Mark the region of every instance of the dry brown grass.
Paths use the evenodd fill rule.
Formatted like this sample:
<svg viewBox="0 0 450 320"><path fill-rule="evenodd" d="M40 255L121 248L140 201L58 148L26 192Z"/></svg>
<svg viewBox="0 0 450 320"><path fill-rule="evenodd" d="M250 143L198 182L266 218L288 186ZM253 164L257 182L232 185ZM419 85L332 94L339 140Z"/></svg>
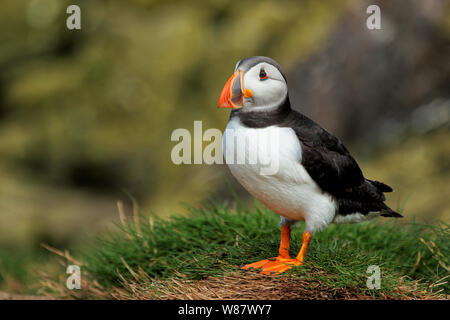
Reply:
<svg viewBox="0 0 450 320"><path fill-rule="evenodd" d="M201 280L189 280L180 274L175 278L164 280L158 280L150 279L141 269L138 273L134 273L134 279L125 279L121 277L122 283L120 287L105 288L95 281L84 278L82 282L82 290L66 290L64 278L56 280L46 279L41 284L47 289L42 293L46 298L69 299L106 299L129 300L252 300L341 300L356 299L360 300L375 299L406 299L410 300L449 299L450 297L442 294L431 293L418 284L414 286L406 285L400 279L398 289L390 295L382 294L376 297L361 293L358 288L337 288L327 287L318 281L302 279L284 275L268 277L248 272L237 272L220 277L211 277Z"/></svg>
<svg viewBox="0 0 450 320"><path fill-rule="evenodd" d="M23 295L5 292L4 291L0 291L0 300L44 300L53 299L55 298L45 296L33 295Z"/></svg>
<svg viewBox="0 0 450 320"><path fill-rule="evenodd" d="M123 288L111 290L111 296L116 299L172 299L205 300L213 299L228 300L250 300L254 299L261 300L285 300L312 299L316 300L341 299L448 299L449 297L428 292L417 285L413 287L404 285L400 279L397 291L390 295L382 294L377 297L364 294L357 288L336 288L325 286L317 280L300 279L284 275L268 277L252 273L234 272L236 273L220 277L211 277L201 280L189 280L181 276L170 280L149 282L142 279L129 280L123 283Z"/></svg>
<svg viewBox="0 0 450 320"><path fill-rule="evenodd" d="M114 287L105 288L96 281L91 280L87 274L81 278L81 290L68 290L65 285L66 275L62 274L57 280L41 272L42 282L41 296L31 298L58 299L106 299L129 300L227 300L325 300L333 299L340 300L357 299L361 300L372 299L418 299L422 300L437 299L449 300L450 296L441 293L433 288L426 288L417 281L412 286L410 281L406 282L400 277L396 291L391 294L380 293L377 297L363 293L360 289L351 287L337 288L329 286L318 280L301 278L288 275L266 276L255 273L238 271L219 277L210 277L200 280L190 280L180 273L167 280L158 280L151 278L141 267L136 271L129 267L127 263L123 261L132 278L125 278L120 274L118 274L122 285ZM68 251L61 251L43 244L50 251L63 258L60 262L64 267L68 264L83 264L73 258ZM324 271L319 268L315 272L320 272L322 277L330 277ZM448 275L436 283L436 288L448 277ZM20 297L7 296L12 299Z"/></svg>

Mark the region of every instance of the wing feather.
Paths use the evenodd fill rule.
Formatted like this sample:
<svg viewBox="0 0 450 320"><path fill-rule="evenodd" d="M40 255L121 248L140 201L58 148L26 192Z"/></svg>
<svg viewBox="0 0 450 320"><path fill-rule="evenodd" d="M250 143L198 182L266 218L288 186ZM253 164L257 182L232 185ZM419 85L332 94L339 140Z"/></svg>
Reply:
<svg viewBox="0 0 450 320"><path fill-rule="evenodd" d="M302 164L312 178L319 186L324 191L335 197L339 205L339 214L349 214L358 212L364 214L371 212L381 212L385 215L390 216L401 216L391 209L384 203L385 199L384 192L391 192L392 188L381 182L366 179L356 161L341 141L312 120L301 114L293 111L293 115L290 117L289 124L294 130L302 146Z"/></svg>

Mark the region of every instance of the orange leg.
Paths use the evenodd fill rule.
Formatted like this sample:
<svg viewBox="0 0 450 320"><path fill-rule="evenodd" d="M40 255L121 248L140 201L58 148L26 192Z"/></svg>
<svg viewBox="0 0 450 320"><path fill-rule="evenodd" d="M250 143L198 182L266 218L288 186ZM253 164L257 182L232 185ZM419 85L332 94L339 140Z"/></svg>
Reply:
<svg viewBox="0 0 450 320"><path fill-rule="evenodd" d="M311 238L311 234L307 231L303 233L303 239L302 246L299 253L295 259L291 259L289 253L290 239L290 235L291 231L290 226L284 225L281 229L281 241L279 249L279 253L278 257L263 260L253 263L242 266L241 269L246 270L255 270L262 274L268 275L277 274L284 272L290 269L295 266L303 264L309 244Z"/></svg>
<svg viewBox="0 0 450 320"><path fill-rule="evenodd" d="M303 233L302 245L300 250L296 258L299 261L303 264L307 251L310 242L312 237L310 233L307 231Z"/></svg>
<svg viewBox="0 0 450 320"><path fill-rule="evenodd" d="M281 240L279 250L279 257L286 258L290 258L289 252L290 244L290 238L291 230L289 225L285 225L281 227Z"/></svg>

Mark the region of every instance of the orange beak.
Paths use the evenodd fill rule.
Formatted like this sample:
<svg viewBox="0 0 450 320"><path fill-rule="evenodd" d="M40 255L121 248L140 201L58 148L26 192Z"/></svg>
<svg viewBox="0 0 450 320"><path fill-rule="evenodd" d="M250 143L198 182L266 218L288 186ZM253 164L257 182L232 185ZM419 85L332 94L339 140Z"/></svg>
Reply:
<svg viewBox="0 0 450 320"><path fill-rule="evenodd" d="M243 97L252 97L252 92L248 89L243 90L243 86L244 72L239 69L232 75L225 85L221 93L218 104L218 108L232 108L237 109L243 107Z"/></svg>

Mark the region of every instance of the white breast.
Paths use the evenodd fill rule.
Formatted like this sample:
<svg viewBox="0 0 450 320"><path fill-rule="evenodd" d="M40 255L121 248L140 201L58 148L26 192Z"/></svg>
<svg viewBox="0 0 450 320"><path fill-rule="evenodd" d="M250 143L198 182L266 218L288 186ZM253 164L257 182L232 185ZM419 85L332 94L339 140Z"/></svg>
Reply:
<svg viewBox="0 0 450 320"><path fill-rule="evenodd" d="M293 129L274 126L263 128L249 128L242 126L238 117L233 117L228 124L223 137L223 152L225 160L234 176L244 187L251 194L270 209L282 216L296 220L306 220L306 226L311 233L324 228L333 220L336 210L336 203L330 195L323 193L301 164L302 154L301 145Z"/></svg>

